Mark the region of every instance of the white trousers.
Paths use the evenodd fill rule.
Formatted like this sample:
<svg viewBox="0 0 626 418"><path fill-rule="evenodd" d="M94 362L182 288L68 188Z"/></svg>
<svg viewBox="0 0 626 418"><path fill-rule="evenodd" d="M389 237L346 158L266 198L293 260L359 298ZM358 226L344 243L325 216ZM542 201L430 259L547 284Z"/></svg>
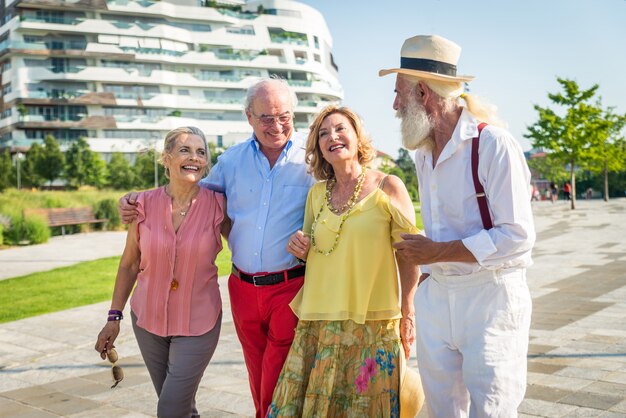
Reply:
<svg viewBox="0 0 626 418"><path fill-rule="evenodd" d="M518 407L524 397L526 386L527 356L532 303L526 280L525 269L510 269L497 271L483 271L470 275L453 277L432 275L418 287L415 299L417 330L417 358L430 416L443 418L464 417L516 417Z"/></svg>

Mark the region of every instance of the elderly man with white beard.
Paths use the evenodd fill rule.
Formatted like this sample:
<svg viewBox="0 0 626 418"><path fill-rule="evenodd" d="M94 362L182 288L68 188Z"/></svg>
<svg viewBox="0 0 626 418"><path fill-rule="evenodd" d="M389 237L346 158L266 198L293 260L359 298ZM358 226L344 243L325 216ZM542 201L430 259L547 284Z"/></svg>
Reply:
<svg viewBox="0 0 626 418"><path fill-rule="evenodd" d="M401 50L401 68L381 70L379 76L396 73L396 96L393 106L402 122L403 145L416 152L415 158L425 235L404 235L404 241L395 244L398 257L423 267L415 299L417 338L417 356L430 417L514 417L525 393L528 343L531 312L531 299L526 282L526 268L532 264L531 251L535 238L529 191L530 174L520 146L510 133L501 127L493 108L471 95L463 93L463 85L475 77L456 75L456 68L461 48L453 42L438 36L416 36L406 40Z"/></svg>

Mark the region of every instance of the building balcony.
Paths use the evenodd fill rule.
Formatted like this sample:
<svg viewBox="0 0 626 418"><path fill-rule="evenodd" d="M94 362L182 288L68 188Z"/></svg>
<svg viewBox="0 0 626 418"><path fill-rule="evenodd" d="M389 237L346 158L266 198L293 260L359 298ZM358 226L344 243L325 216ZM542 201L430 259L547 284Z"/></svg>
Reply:
<svg viewBox="0 0 626 418"><path fill-rule="evenodd" d="M73 25L77 25L85 21L85 18L69 18L53 17L39 18L28 16L21 16L19 20L23 22L44 23L52 24Z"/></svg>
<svg viewBox="0 0 626 418"><path fill-rule="evenodd" d="M25 8L38 8L41 6L57 8L67 8L71 9L76 7L75 1L61 0L21 0L18 2L16 2L18 7ZM107 2L104 0L80 0L80 7L83 9L106 9Z"/></svg>

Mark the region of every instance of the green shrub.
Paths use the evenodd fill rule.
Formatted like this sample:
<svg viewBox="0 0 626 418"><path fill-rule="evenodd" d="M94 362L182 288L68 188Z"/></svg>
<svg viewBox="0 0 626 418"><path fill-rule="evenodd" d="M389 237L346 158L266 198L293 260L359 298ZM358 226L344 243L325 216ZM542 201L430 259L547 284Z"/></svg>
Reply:
<svg viewBox="0 0 626 418"><path fill-rule="evenodd" d="M107 224L108 229L118 229L121 224L121 220L117 208L117 202L113 199L105 199L98 202L94 205L94 213L97 219L109 219ZM102 224L96 224L96 228L102 228Z"/></svg>
<svg viewBox="0 0 626 418"><path fill-rule="evenodd" d="M4 225L0 223L0 246L4 245L3 244L3 237L4 229Z"/></svg>
<svg viewBox="0 0 626 418"><path fill-rule="evenodd" d="M12 218L11 226L4 232L4 236L9 244L17 245L26 243L33 244L46 243L50 237L50 230L45 220L38 216L20 217L22 216Z"/></svg>

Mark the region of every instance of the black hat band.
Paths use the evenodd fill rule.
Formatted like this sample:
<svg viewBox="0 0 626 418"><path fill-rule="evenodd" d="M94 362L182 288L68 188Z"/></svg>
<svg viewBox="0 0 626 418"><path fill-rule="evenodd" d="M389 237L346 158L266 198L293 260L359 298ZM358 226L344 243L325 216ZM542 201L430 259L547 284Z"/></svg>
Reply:
<svg viewBox="0 0 626 418"><path fill-rule="evenodd" d="M455 77L456 75L456 65L451 64L439 61L427 59L415 58L401 57L401 68L408 69L423 71Z"/></svg>

